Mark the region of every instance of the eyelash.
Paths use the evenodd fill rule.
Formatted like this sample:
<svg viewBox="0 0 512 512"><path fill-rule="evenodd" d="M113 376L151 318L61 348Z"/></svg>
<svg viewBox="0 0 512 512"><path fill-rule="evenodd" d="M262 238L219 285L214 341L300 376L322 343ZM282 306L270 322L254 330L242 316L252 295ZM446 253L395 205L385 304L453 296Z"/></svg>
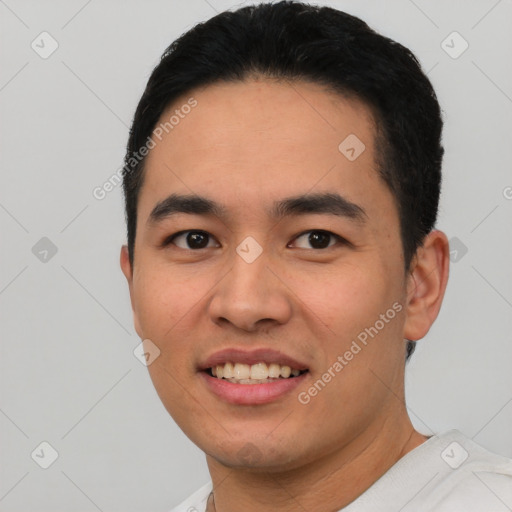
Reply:
<svg viewBox="0 0 512 512"><path fill-rule="evenodd" d="M310 233L320 233L329 235L335 239L339 244L351 246L351 243L342 237L332 232L326 230L320 229L311 229L298 234L292 239L295 240L303 236ZM162 249L172 244L175 239L180 236L185 234L192 233L200 233L208 236L209 237L214 238L211 234L205 231L201 230L184 230L175 233L165 238L161 245ZM319 249L311 248L311 250L321 251L325 251L334 245L330 245L327 247ZM182 249L197 252L204 248L198 249Z"/></svg>

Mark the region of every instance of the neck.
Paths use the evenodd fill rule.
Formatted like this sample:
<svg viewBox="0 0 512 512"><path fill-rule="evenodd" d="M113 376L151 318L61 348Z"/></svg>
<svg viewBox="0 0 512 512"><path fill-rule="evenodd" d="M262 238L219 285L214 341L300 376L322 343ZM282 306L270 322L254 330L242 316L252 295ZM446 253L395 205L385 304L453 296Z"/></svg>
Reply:
<svg viewBox="0 0 512 512"><path fill-rule="evenodd" d="M320 458L286 471L243 468L230 468L207 455L207 461L213 484L213 492L208 501L207 512L233 512L241 510L245 512L253 512L270 509L276 512L290 512L299 509L315 511L322 510L338 510L348 505L364 492L402 457L428 439L414 429L405 411L401 422L390 422L370 427L343 446Z"/></svg>

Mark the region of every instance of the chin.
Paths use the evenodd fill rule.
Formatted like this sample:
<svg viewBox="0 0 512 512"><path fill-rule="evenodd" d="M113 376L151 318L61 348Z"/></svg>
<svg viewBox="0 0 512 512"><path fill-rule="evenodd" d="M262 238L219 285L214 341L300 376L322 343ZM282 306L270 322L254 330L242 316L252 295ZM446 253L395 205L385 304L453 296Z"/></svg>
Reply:
<svg viewBox="0 0 512 512"><path fill-rule="evenodd" d="M206 454L217 462L228 468L239 469L243 468L252 472L259 472L264 473L289 471L301 467L304 463L297 451L297 447L298 443L294 442L287 446L283 446L282 440L271 439L257 441L254 436L248 436L247 440L240 439L236 442L230 438L225 440L226 450L222 450L222 447L217 444L213 447L208 446L200 447Z"/></svg>

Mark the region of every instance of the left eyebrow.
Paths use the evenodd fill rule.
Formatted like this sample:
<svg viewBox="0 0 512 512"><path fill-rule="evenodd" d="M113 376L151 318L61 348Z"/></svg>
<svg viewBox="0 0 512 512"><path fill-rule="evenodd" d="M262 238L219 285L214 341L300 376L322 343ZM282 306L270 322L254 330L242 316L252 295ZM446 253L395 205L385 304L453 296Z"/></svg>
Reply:
<svg viewBox="0 0 512 512"><path fill-rule="evenodd" d="M318 193L316 194L306 194L284 199L275 203L272 212L272 216L276 218L282 218L286 216L296 215L317 214L327 214L347 218L363 225L368 217L366 212L362 207L335 193Z"/></svg>
<svg viewBox="0 0 512 512"><path fill-rule="evenodd" d="M270 216L276 219L280 219L285 217L312 214L328 214L346 218L363 225L368 217L366 212L362 207L335 193L318 193L316 194L304 194L283 199L275 202L270 212ZM176 214L182 213L196 215L212 215L222 218L227 218L227 211L225 207L208 198L196 195L188 195L172 194L155 205L147 221L150 224L155 224Z"/></svg>

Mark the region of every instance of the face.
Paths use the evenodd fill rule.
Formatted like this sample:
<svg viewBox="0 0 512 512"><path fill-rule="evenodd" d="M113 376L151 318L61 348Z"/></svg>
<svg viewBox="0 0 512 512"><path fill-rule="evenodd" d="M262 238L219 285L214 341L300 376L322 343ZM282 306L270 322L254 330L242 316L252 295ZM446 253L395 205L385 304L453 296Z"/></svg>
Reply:
<svg viewBox="0 0 512 512"><path fill-rule="evenodd" d="M136 332L159 348L160 354L148 367L152 381L166 409L189 438L211 457L227 466L251 465L269 470L298 467L344 446L364 429L380 429L403 390L407 288L397 210L390 192L378 175L375 159L374 121L366 105L330 92L315 84L251 79L245 82L212 85L194 91L171 106L162 117L163 122L192 96L198 104L148 152L144 183L139 196L134 265L131 269L124 248L121 265L129 282ZM301 363L308 370L292 385L282 386L273 398L248 388L276 385L224 384L243 390L221 394L201 368L210 356L228 347L241 350L272 349ZM202 205L167 200L171 194L203 197L217 205L217 211ZM255 449L259 455L248 462L244 453Z"/></svg>

